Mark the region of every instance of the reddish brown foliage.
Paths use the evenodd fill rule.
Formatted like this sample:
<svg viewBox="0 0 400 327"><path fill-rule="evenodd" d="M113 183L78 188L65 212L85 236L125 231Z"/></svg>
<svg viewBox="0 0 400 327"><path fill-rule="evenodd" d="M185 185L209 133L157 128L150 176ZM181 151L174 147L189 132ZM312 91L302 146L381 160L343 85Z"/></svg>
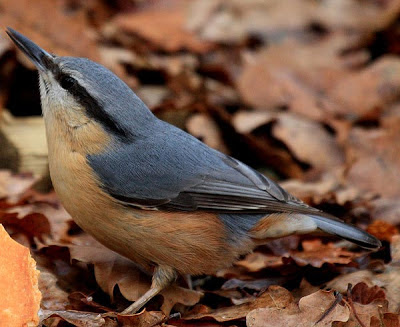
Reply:
<svg viewBox="0 0 400 327"><path fill-rule="evenodd" d="M333 239L314 235L312 239L296 236L274 241L239 260L234 266L218 272L215 276L192 277L194 289L190 290L184 276L149 303L144 312L128 316L116 314L147 289L152 280L130 261L101 246L77 227L62 207L54 193L42 195L31 189L36 180L32 176L0 171L0 221L15 240L30 248L40 270L39 287L42 293L41 318L49 326L64 326L68 323L78 326L154 326L164 324L183 326L205 325L294 326L399 326L400 286L400 189L399 106L400 74L398 23L400 4L399 0L298 1L162 0L146 1L52 1L0 0L0 16L2 23L20 31L51 52L60 55L84 56L100 62L118 74L150 107L156 115L188 131L211 146L245 161L273 178L292 178L283 183L284 187L304 201L368 230L384 242L384 249L376 253L369 253ZM0 36L0 109L9 103L14 90L12 81L31 65L18 53L15 57L9 40ZM22 96L27 87L22 82L17 91ZM18 281L24 281L29 274L22 271ZM327 287L340 292L318 290ZM11 265L3 264L1 269L11 269ZM355 286L348 293L348 283ZM3 279L6 288L12 285Z"/></svg>

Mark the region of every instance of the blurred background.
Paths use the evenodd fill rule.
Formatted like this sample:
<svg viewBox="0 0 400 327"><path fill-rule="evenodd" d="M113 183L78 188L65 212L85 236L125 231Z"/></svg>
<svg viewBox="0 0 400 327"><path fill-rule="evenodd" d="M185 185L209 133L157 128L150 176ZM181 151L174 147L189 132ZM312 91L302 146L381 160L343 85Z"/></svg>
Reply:
<svg viewBox="0 0 400 327"><path fill-rule="evenodd" d="M287 189L309 203L347 219L368 222L372 219L381 219L397 226L400 222L400 57L400 0L185 0L131 1L83 0L0 0L0 167L17 172L30 172L39 178L37 189L50 190L47 163L47 151L38 90L37 72L20 51L16 50L3 30L7 25L24 34L48 51L57 55L87 57L108 67L127 83L157 116L189 132L212 147L237 158L275 179L282 180Z"/></svg>

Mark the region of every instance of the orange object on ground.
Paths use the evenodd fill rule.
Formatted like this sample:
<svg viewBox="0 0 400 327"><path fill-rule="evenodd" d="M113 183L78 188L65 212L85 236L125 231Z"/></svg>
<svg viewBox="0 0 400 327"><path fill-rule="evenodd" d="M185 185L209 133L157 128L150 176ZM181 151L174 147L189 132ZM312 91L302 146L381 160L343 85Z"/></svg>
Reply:
<svg viewBox="0 0 400 327"><path fill-rule="evenodd" d="M0 327L6 327L37 326L39 322L38 313L40 306L41 294L38 288L38 280L39 272L36 268L36 263L30 255L29 249L21 245L12 239L0 223Z"/></svg>

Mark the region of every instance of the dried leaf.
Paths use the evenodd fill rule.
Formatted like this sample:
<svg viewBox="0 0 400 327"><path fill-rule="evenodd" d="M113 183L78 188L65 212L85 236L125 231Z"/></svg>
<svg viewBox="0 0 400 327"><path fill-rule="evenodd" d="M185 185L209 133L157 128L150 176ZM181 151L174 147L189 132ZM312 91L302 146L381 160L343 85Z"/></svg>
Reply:
<svg viewBox="0 0 400 327"><path fill-rule="evenodd" d="M385 290L389 311L396 312L400 304L400 291L398 287L400 280L400 268L395 265L389 265L380 273L375 273L369 270L362 270L351 273L349 273L339 276L327 283L327 287L332 288L344 294L347 290L347 285L350 284L355 285L360 282L364 283L369 287L377 286Z"/></svg>
<svg viewBox="0 0 400 327"><path fill-rule="evenodd" d="M2 296L0 298L0 321L3 326L13 327L28 326L36 326L38 323L38 312L41 298L41 294L38 288L38 277L39 273L36 269L36 262L30 257L29 249L17 243L11 238L0 223L0 287Z"/></svg>
<svg viewBox="0 0 400 327"><path fill-rule="evenodd" d="M266 111L239 111L233 116L232 123L237 132L245 134L250 133L259 127L271 122L276 119L276 114L272 112Z"/></svg>
<svg viewBox="0 0 400 327"><path fill-rule="evenodd" d="M277 268L283 265L282 258L279 256L273 255L269 255L259 252L253 252L248 255L242 260L235 263L235 265L245 268L250 272L256 272L266 268Z"/></svg>
<svg viewBox="0 0 400 327"><path fill-rule="evenodd" d="M392 263L396 265L399 264L400 264L400 235L394 235L391 239L391 251Z"/></svg>
<svg viewBox="0 0 400 327"><path fill-rule="evenodd" d="M120 291L125 298L131 301L135 301L149 289L151 284L151 276L147 275L140 270L136 264L129 260L106 248L92 238L88 236L85 239L85 245L68 245L72 259L94 265L96 280L101 288L113 298L114 288L118 285ZM164 299L161 309L167 316L176 303L180 303L189 306L196 304L200 299L201 293L177 286L173 285L160 292Z"/></svg>
<svg viewBox="0 0 400 327"><path fill-rule="evenodd" d="M272 307L274 308L283 309L292 304L293 298L289 291L279 286L270 286L266 292L252 301L244 303L239 305L216 309L217 310L211 310L208 312L203 312L195 314L190 314L183 319L190 320L194 320L206 318L212 318L219 322L223 322L228 321L239 319L245 317L249 312L258 308Z"/></svg>
<svg viewBox="0 0 400 327"><path fill-rule="evenodd" d="M282 285L289 280L284 275L279 277L273 277L262 279L258 278L254 280L241 280L234 278L227 280L221 287L221 292L227 291L231 291L239 289L242 290L249 290L262 291L273 285Z"/></svg>
<svg viewBox="0 0 400 327"><path fill-rule="evenodd" d="M244 65L242 74L238 78L238 89L245 101L253 107L266 109L285 108L315 120L321 120L329 114L339 110L337 104L323 94L339 80L349 73L344 59L339 54L347 47L349 42L348 38L337 36L333 36L317 43L304 45L293 42L288 42L271 46L260 52L253 58L249 59Z"/></svg>
<svg viewBox="0 0 400 327"><path fill-rule="evenodd" d="M188 18L188 25L191 29L195 30L203 37L207 39L220 42L237 44L242 42L250 35L254 34L265 40L277 42L283 38L294 37L298 39L305 39L308 32L308 27L312 22L332 32L351 30L355 34L366 34L386 28L398 15L400 4L396 1L387 1L383 5L379 5L375 2L360 3L356 1L329 1L322 3L318 2L282 0L278 1L269 1L249 0L245 1L219 0L197 0L192 3Z"/></svg>
<svg viewBox="0 0 400 327"><path fill-rule="evenodd" d="M376 195L384 196L390 198L400 196L400 185L397 183L388 182L400 179L400 171L398 168L400 164L400 143L396 141L400 138L400 133L397 125L394 120L393 124L380 128L368 130L360 128L353 128L349 136L348 143L348 156L352 163L348 171L347 179L350 185L354 186L365 192L370 192Z"/></svg>
<svg viewBox="0 0 400 327"><path fill-rule="evenodd" d="M80 57L88 57L94 60L98 60L99 56L96 44L92 33L90 33L88 17L85 6L81 6L72 11L69 8L68 1L58 1L36 0L34 7L29 0L18 0L10 2L5 0L1 0L0 5L2 9L0 13L0 19L2 23L2 31L7 26L14 28L34 41L49 52L59 55L72 55ZM34 66L22 54L18 53L22 60L30 66ZM51 13L51 19L44 19L43 13Z"/></svg>
<svg viewBox="0 0 400 327"><path fill-rule="evenodd" d="M32 213L25 216L21 218L18 218L16 213L4 213L0 212L0 223L9 228L14 232L22 233L30 238L31 243L35 237L41 240L44 235L48 235L50 232L50 225L48 219L43 215L39 213Z"/></svg>
<svg viewBox="0 0 400 327"><path fill-rule="evenodd" d="M316 323L327 311L335 301L335 298L332 291L328 292L321 290L300 299L298 307L293 303L285 308L274 307L252 310L247 316L246 321L248 327L256 327L261 326L265 327L274 326L298 327L321 326L331 326L334 321L340 321L345 322L349 319L350 313L348 308L338 304L334 306L334 307L320 322Z"/></svg>
<svg viewBox="0 0 400 327"><path fill-rule="evenodd" d="M390 242L393 236L399 234L399 231L397 227L387 222L379 220L375 220L372 224L369 225L366 231L381 240L385 240Z"/></svg>
<svg viewBox="0 0 400 327"><path fill-rule="evenodd" d="M269 242L214 275L193 278L193 285L197 292L173 285L145 306L147 310L162 305L162 311L144 311L133 315L121 315L112 311L119 311L148 290L152 278L130 261L101 246L71 221L69 215L61 208L55 195L40 195L30 190L33 177L0 172L0 219L16 241L31 247L40 272L39 289L43 292L42 315L47 326L58 327L67 325L116 327L125 326L151 327L169 324L179 326L202 326L243 325L246 315L248 325L274 326L318 326L353 327L357 326L392 327L399 325L400 291L400 241L399 168L400 81L398 77L400 45L398 26L400 0L326 0L322 1L262 0L151 0L86 1L80 0L38 0L34 5L26 0L0 1L0 21L20 31L51 52L96 58L119 75L151 108L156 115L187 130L213 147L234 155L274 177L298 178L283 183L284 187L310 205L351 218L385 241L382 250L372 253L349 247L346 242L324 244L316 235L312 242L307 236L293 236ZM4 33L0 40L0 103L14 108L15 94L25 97L25 91L32 92L29 79L35 72L22 68L11 51L11 43ZM343 293L334 298L332 292L317 291L323 287L330 287ZM166 316L172 308L187 318ZM354 285L351 295L345 296L348 283ZM51 13L51 19L43 20L43 13ZM27 63L21 52L17 51L17 57ZM280 287L271 285L290 286L290 292ZM189 307L201 299L188 314Z"/></svg>
<svg viewBox="0 0 400 327"><path fill-rule="evenodd" d="M42 294L41 308L51 310L64 310L69 303L68 298L68 293L61 289L57 284L58 280L56 276L49 271L42 270L39 276L39 289Z"/></svg>
<svg viewBox="0 0 400 327"><path fill-rule="evenodd" d="M331 97L342 105L336 108L336 113L342 115L351 120L364 118L373 119L379 117L380 111L393 103L397 102L400 93L400 60L396 57L387 56L379 59L370 66L355 74L348 75L342 79L333 87L328 91Z"/></svg>
<svg viewBox="0 0 400 327"><path fill-rule="evenodd" d="M40 310L40 319L42 323L46 323L46 319L53 317L61 317L64 321L68 322L74 326L81 327L101 327L105 325L105 320L100 314L96 313L86 312L82 312L70 310Z"/></svg>
<svg viewBox="0 0 400 327"><path fill-rule="evenodd" d="M360 282L353 287L351 291L351 297L354 302L357 302L361 304L368 304L372 302L377 299L382 300L384 300L386 296L384 290L377 286L369 287L366 283L362 282Z"/></svg>
<svg viewBox="0 0 400 327"><path fill-rule="evenodd" d="M36 196L28 198L26 203L21 204L12 207L7 210L7 213L16 213L19 220L25 219L31 215L35 215L36 217L45 216L48 225L45 229L44 222L40 223L35 221L35 226L42 226L43 227L39 230L34 231L36 235L42 229L42 233L50 233L52 240L57 242L63 240L69 240L67 233L70 225L68 224L72 221L71 217L62 206L58 199L54 198L54 194L42 200Z"/></svg>
<svg viewBox="0 0 400 327"><path fill-rule="evenodd" d="M208 115L199 113L191 116L186 123L188 132L209 146L215 149L224 153L228 153L229 152L222 138L221 131L215 121Z"/></svg>
<svg viewBox="0 0 400 327"><path fill-rule="evenodd" d="M377 317L372 317L370 321L370 327L383 327L381 326L390 327L400 327L400 318L398 314L390 313L383 313L385 314L379 316L379 318Z"/></svg>
<svg viewBox="0 0 400 327"><path fill-rule="evenodd" d="M28 174L14 174L7 170L0 170L0 198L7 198L11 201L16 201L20 195L21 195L30 188L34 184L37 179L32 176L34 175Z"/></svg>
<svg viewBox="0 0 400 327"><path fill-rule="evenodd" d="M107 26L107 32L110 38L112 35L125 34L137 35L147 40L162 50L170 52L175 52L181 50L188 50L201 53L209 51L213 46L211 42L203 41L185 27L185 10L186 6L185 1L174 1L169 1L165 6L148 6L141 10L134 12L121 14L115 17L112 22Z"/></svg>
<svg viewBox="0 0 400 327"><path fill-rule="evenodd" d="M332 243L325 244L324 245L320 239L309 241L303 241L302 245L304 250L300 252L294 251L290 252L290 257L293 258L296 263L301 266L310 265L314 267L321 268L324 263L336 264L340 264L345 265L351 263L353 259L357 257L357 254L337 247Z"/></svg>
<svg viewBox="0 0 400 327"><path fill-rule="evenodd" d="M274 121L276 117L276 114L268 113L265 114L261 112L243 112L239 111L233 118L233 125L238 132L243 133L246 141L252 149L253 148L261 160L269 167L273 168L287 176L298 178L303 174L302 169L289 153L275 142L268 132L259 131L258 128Z"/></svg>
<svg viewBox="0 0 400 327"><path fill-rule="evenodd" d="M93 296L87 295L81 292L77 291L78 292L73 292L68 295L68 299L71 305L71 309L79 311L88 311L105 312L109 312L113 311L113 310L100 304L93 300Z"/></svg>
<svg viewBox="0 0 400 327"><path fill-rule="evenodd" d="M393 198L379 198L372 201L368 204L371 206L371 215L372 219L377 220L385 221L393 225L397 225L400 224L400 203L397 197Z"/></svg>
<svg viewBox="0 0 400 327"><path fill-rule="evenodd" d="M340 165L344 162L344 154L333 136L326 131L321 124L305 118L290 114L280 114L277 118L276 122L273 126L272 132L275 137L285 143L298 160L309 164L315 168L322 170L330 169Z"/></svg>
<svg viewBox="0 0 400 327"><path fill-rule="evenodd" d="M159 325L165 321L167 317L161 312L153 311L149 312L145 310L137 314L131 315L117 315L117 319L119 323L123 326L138 327L151 327Z"/></svg>
<svg viewBox="0 0 400 327"><path fill-rule="evenodd" d="M373 302L365 305L358 303L353 303L353 313L350 318L348 322L342 325L342 327L353 327L360 326L359 320L366 326L370 326L370 322L372 317L378 317L382 314L388 312L388 306L386 300L376 300Z"/></svg>
<svg viewBox="0 0 400 327"><path fill-rule="evenodd" d="M41 320L45 324L48 320L47 319L54 317L59 317L63 320L78 327L115 327L119 326L142 327L150 327L157 326L164 321L166 317L163 313L154 311L148 312L144 310L137 314L131 315L109 314L103 314L70 310L41 310L40 314Z"/></svg>
<svg viewBox="0 0 400 327"><path fill-rule="evenodd" d="M344 187L341 182L341 174L336 173L332 170L325 173L316 181L309 181L296 180L292 179L281 182L280 185L289 192L305 202L311 204L315 205L320 203L331 199L333 194L334 196L337 192L344 189ZM348 197L337 202L342 205L347 201L351 201L357 198L358 193L352 197Z"/></svg>

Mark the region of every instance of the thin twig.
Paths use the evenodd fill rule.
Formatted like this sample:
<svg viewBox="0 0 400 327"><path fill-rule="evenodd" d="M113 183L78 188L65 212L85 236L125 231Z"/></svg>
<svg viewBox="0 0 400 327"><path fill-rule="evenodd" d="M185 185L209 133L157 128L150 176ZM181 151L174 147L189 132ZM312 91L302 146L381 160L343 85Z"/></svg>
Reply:
<svg viewBox="0 0 400 327"><path fill-rule="evenodd" d="M384 313L382 311L382 306L380 305L378 305L378 309L380 324L382 327L386 327L386 325L384 321Z"/></svg>
<svg viewBox="0 0 400 327"><path fill-rule="evenodd" d="M344 302L349 306L350 310L353 314L356 319L360 325L362 327L367 327L360 319L355 309L352 299L351 295L352 289L352 284L349 283L348 285L347 292L347 302L345 299Z"/></svg>
<svg viewBox="0 0 400 327"><path fill-rule="evenodd" d="M332 304L328 307L318 320L316 321L314 325L316 325L328 316L337 305L341 302L343 298L342 294L336 291L334 292L335 298L335 299Z"/></svg>

